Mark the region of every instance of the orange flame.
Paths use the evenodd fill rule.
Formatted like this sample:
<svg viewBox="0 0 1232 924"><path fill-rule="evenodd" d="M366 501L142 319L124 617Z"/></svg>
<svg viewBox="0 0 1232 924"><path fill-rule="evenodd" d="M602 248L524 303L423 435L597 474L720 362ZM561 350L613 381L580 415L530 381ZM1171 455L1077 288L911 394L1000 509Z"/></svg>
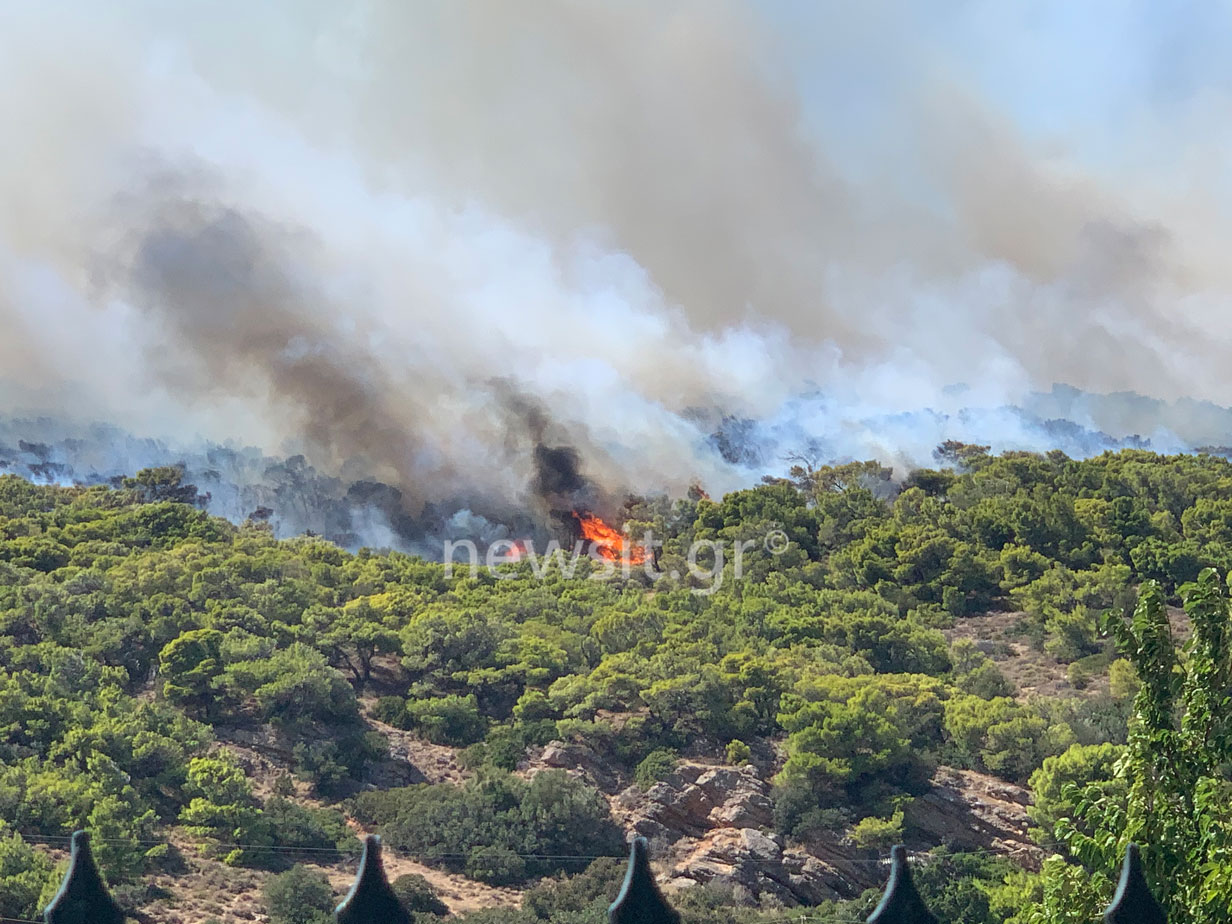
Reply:
<svg viewBox="0 0 1232 924"><path fill-rule="evenodd" d="M578 521L583 539L590 543L600 557L613 562L628 560L631 564L639 565L646 561L646 551L644 547L634 545L620 532L595 515L589 513L576 511L572 514Z"/></svg>

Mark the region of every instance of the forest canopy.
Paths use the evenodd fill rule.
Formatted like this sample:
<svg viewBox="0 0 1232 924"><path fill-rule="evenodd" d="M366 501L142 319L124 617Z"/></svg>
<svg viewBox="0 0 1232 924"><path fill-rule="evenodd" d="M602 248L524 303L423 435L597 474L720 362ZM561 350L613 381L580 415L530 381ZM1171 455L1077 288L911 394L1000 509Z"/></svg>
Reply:
<svg viewBox="0 0 1232 924"><path fill-rule="evenodd" d="M1142 695L1179 698L1183 691L1150 686L1159 665L1134 654L1131 635L1109 636L1116 619L1147 630L1201 585L1206 615L1220 596L1201 569L1232 569L1232 464L1216 455L1163 456L1132 449L1084 460L947 444L936 468L898 479L877 462L807 468L719 499L631 499L624 510L634 535L647 528L663 540L656 580L639 573L592 582L587 562L572 576L516 562L474 576L396 552L342 549L315 536L278 541L261 521L234 524L205 514L172 470L145 471L117 486L54 486L0 476L0 867L3 916L32 918L54 877L38 849L80 826L97 833L99 862L114 884L167 865L167 832L184 835L203 853L234 865L269 868L280 847L353 849L348 817L472 877L496 884L525 884L549 871L519 858L536 854L617 855L623 842L603 799L583 784L511 776L529 750L555 740L584 743L621 772L651 785L681 754L723 760L772 747L782 756L772 770L777 833L803 842L819 831L901 833L902 809L925 792L936 766L968 768L1035 789L1037 837L1048 850L1076 850L1109 823L1089 805L1115 806L1130 784L1113 772L1140 745L1129 719ZM966 618L1012 613L1019 641L1070 672L1065 695L1029 696L1001 672L986 648L952 632ZM460 787L443 783L373 790L372 771L389 750L378 724L460 752L474 779ZM743 574L702 595L684 563L697 540L749 541ZM290 754L284 793L258 792L234 750L241 733L259 733ZM757 541L771 529L786 533L788 545L772 554ZM1213 754L1192 779L1224 782ZM1205 670L1192 654L1176 653L1174 662ZM1115 859L1089 850L1071 862Z"/></svg>

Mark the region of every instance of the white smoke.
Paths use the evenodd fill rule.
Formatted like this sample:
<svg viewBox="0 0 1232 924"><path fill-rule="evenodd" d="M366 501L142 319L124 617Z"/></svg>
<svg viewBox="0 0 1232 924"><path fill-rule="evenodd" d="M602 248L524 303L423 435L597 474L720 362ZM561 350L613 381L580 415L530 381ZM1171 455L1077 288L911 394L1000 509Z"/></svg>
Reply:
<svg viewBox="0 0 1232 924"><path fill-rule="evenodd" d="M1210 235L1228 230L1217 204L1194 204L1189 187L1120 171L1092 172L1074 152L1035 145L944 57L936 35L886 6L817 8L792 24L740 3L424 2L213 4L182 8L128 0L108 5L56 3L9 8L0 47L0 120L12 129L0 151L0 351L7 408L106 421L181 442L234 439L275 452L305 452L318 469L396 484L409 511L449 500L490 511L527 504L535 441L578 446L590 479L613 489L682 491L695 481L716 493L744 484L795 451L919 464L943 438L975 439L1005 448L1045 448L1062 438L1039 422L1060 415L1116 437L1137 433L1164 449L1229 441L1222 412L1159 404L1065 402L1050 385L1232 402L1222 363L1229 328L1217 309L1232 283ZM753 454L721 454L712 435L726 416L748 420ZM1187 165L1202 178L1202 133L1186 135ZM535 436L516 407L535 405L549 423ZM804 53L829 63L810 73Z"/></svg>

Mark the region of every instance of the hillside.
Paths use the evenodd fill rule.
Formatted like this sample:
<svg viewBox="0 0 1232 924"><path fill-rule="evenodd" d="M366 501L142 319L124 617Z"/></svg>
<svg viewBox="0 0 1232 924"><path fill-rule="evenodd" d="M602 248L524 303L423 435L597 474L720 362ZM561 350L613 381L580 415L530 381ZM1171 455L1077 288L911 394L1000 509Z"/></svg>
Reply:
<svg viewBox="0 0 1232 924"><path fill-rule="evenodd" d="M738 917L801 904L848 919L883 877L885 846L902 841L921 856L921 887L985 920L1007 875L1037 868L1059 808L1058 778L1084 779L1123 742L1135 676L1097 631L1097 614L1131 607L1139 583L1154 578L1171 597L1206 564L1227 570L1232 547L1232 466L1224 458L1125 451L1083 461L949 444L938 451L947 468L916 471L900 482L875 462L809 470L719 499L631 499L624 509L629 536L654 535L646 566L612 571L601 555L568 569L527 554L476 574L396 553L343 549L313 536L278 541L263 522L231 523L205 514L177 469L150 470L116 487L59 487L0 476L0 896L0 916L30 919L50 894L56 849L77 826L94 832L103 869L126 905L159 920L236 922L261 913L266 880L301 860L341 890L352 869L358 831L380 831L389 847L391 874L417 873L455 914L521 902L526 921L551 920L599 904L615 883L627 835L649 836L660 875L689 918L725 907Z"/></svg>

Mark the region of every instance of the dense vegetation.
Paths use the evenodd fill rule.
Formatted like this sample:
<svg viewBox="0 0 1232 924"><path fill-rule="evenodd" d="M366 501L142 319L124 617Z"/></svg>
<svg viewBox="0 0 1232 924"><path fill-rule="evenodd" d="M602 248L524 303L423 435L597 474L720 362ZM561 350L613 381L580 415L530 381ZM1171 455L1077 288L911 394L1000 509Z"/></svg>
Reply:
<svg viewBox="0 0 1232 924"><path fill-rule="evenodd" d="M899 484L877 463L811 468L717 500L631 500L624 511L632 533L655 532L661 576L590 580L586 561L572 577L522 561L476 576L396 553L348 552L313 536L278 542L263 523L231 524L204 514L174 468L145 471L119 488L46 486L0 476L0 916L31 918L46 895L51 868L30 846L84 825L96 833L101 864L113 882L135 881L144 870L173 863L164 836L173 829L230 864L271 865L279 847L349 847L343 814L383 826L391 841L489 882L518 883L548 872L521 854L615 854L621 844L602 799L579 784L508 776L528 748L555 739L583 741L632 778L651 783L678 754L746 759L768 740L781 741L786 757L776 777L776 827L795 839L837 830L873 841L895 827L938 763L980 770L1036 788L1039 838L1071 862L1038 878L958 855L937 882L969 921L989 920L1008 889L1031 896L1080 866L1108 868L1119 844L1125 794L1138 792L1123 754L1144 756L1163 739L1179 755L1196 732L1164 728L1175 713L1219 712L1189 691L1210 671L1226 671L1224 627L1189 655L1166 646L1164 609L1205 566L1232 567L1232 464L1222 458L1125 451L1082 461L947 443L938 469L916 471ZM1060 698L1025 698L974 643L947 644L943 629L988 611L1021 612L1021 638L1070 668L1075 688L1109 673L1111 683ZM476 781L357 795L387 745L364 715L465 750ZM258 730L292 754L292 770L325 808L284 793L262 798L227 743L242 729ZM1194 832L1209 804L1220 802L1227 755L1215 748L1170 783ZM688 575L687 550L695 541L749 542L739 580L729 555L720 582ZM1207 577L1193 622L1226 627L1226 604ZM1098 628L1103 613L1127 619L1145 581L1147 590L1117 654ZM1226 849L1219 840L1194 848L1188 829L1164 834L1205 857ZM787 533L787 550L772 555L761 541L773 529ZM1178 903L1217 886L1178 883ZM1216 722L1213 748L1229 738Z"/></svg>

